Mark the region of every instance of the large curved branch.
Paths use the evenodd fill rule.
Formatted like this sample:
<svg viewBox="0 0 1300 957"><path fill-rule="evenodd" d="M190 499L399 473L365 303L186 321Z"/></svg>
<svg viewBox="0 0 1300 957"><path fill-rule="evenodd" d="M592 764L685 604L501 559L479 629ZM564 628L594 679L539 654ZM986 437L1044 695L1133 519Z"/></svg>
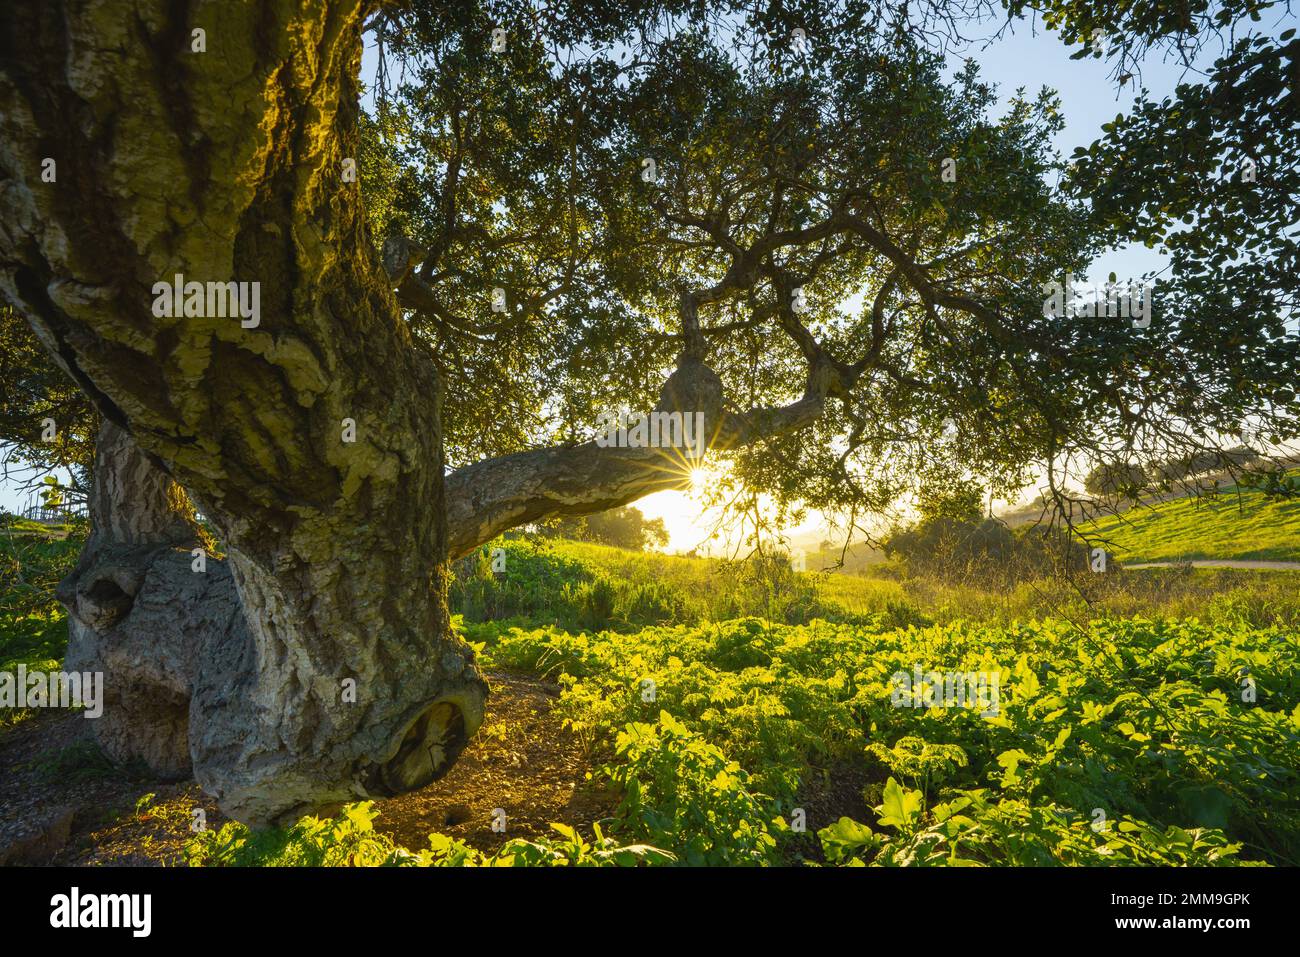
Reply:
<svg viewBox="0 0 1300 957"><path fill-rule="evenodd" d="M457 558L510 529L560 515L586 515L622 506L656 491L687 487L692 469L700 464L707 449L733 449L808 427L821 418L828 393L840 384L840 370L824 360L811 369L804 395L788 405L736 413L723 409L721 381L706 365L687 354L665 386L654 413L677 411L685 415L704 414L702 447L656 448L605 448L596 443L528 451L481 461L452 472L445 481L449 557Z"/></svg>
<svg viewBox="0 0 1300 957"><path fill-rule="evenodd" d="M534 450L482 461L456 471L446 478L449 556L456 559L507 530L558 515L584 515L618 507L656 491L687 486L692 465L688 450L649 448L601 448L593 442L582 445Z"/></svg>
<svg viewBox="0 0 1300 957"><path fill-rule="evenodd" d="M683 292L679 303L684 347L678 370L673 374L655 411L706 412L707 448L735 449L812 426L824 413L828 397L846 397L861 376L878 362L887 334L883 304L903 277L919 292L927 307L944 306L991 318L985 305L936 287L925 272L907 253L861 218L842 212L811 230L771 234L760 252L810 238L825 238L844 231L855 234L891 261L893 268L872 305L872 342L865 356L850 365L833 359L791 309L792 287L812 277L793 277L763 260L757 252L729 244L734 259L726 276L713 288ZM446 480L449 555L459 557L509 529L561 515L585 515L625 505L655 491L684 487L699 457L684 449L607 448L592 442L581 445L534 450L482 461L453 472ZM809 371L802 397L786 405L735 412L723 409L720 380L703 362L705 336L717 331L700 327L698 306L718 301L731 292L749 287L766 273L778 294L770 310L804 355ZM718 238L723 225L716 217L688 222Z"/></svg>

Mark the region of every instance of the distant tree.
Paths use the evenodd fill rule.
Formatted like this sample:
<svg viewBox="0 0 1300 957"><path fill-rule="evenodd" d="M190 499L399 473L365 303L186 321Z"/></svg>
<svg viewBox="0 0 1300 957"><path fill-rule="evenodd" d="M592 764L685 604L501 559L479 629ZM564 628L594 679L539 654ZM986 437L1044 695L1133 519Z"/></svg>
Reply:
<svg viewBox="0 0 1300 957"><path fill-rule="evenodd" d="M1219 470L1252 465L1262 460L1260 454L1244 446L1239 446L1225 451L1207 451L1192 455L1175 458L1161 463L1158 470L1159 477L1167 481L1177 481Z"/></svg>
<svg viewBox="0 0 1300 957"><path fill-rule="evenodd" d="M954 483L924 486L917 494L917 511L923 521L932 519L945 518L968 523L979 523L984 517L984 490L975 482L959 481Z"/></svg>
<svg viewBox="0 0 1300 957"><path fill-rule="evenodd" d="M1040 577L1063 567L1081 568L1085 549L1064 528L1035 524L1012 530L1004 521L984 514L984 490L975 482L961 481L944 485L926 484L917 499L918 521L894 528L883 542L883 550L911 575L930 575L950 581L996 584Z"/></svg>
<svg viewBox="0 0 1300 957"><path fill-rule="evenodd" d="M1093 469L1085 479L1085 489L1094 496L1114 496L1119 495L1132 498L1137 496L1148 484L1149 478L1145 469L1140 465L1129 463L1105 463Z"/></svg>
<svg viewBox="0 0 1300 957"><path fill-rule="evenodd" d="M933 576L947 581L1001 584L1042 577L1065 568L1081 569L1086 550L1064 528L1035 524L1012 530L1001 520L976 516L974 520L938 515L922 519L914 525L894 530L883 543L885 553L897 562L908 574Z"/></svg>
<svg viewBox="0 0 1300 957"><path fill-rule="evenodd" d="M98 417L88 396L56 365L25 318L14 308L0 304L0 460L7 478L19 480L28 489L39 483L41 475L55 471L67 471L72 477L72 485L64 489L69 500L80 501L85 499L93 460Z"/></svg>
<svg viewBox="0 0 1300 957"><path fill-rule="evenodd" d="M640 510L630 505L587 516L565 517L540 526L543 534L581 541L586 541L633 550L642 550L654 546L664 547L670 538L662 519L646 519Z"/></svg>

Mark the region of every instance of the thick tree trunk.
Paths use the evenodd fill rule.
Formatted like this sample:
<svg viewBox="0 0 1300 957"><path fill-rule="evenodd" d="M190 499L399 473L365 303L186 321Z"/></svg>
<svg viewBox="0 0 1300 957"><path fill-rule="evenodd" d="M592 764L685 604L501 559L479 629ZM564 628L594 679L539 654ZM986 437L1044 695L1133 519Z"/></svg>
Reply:
<svg viewBox="0 0 1300 957"><path fill-rule="evenodd" d="M64 592L75 614L74 658L103 662L120 718L100 734L120 756L140 756L175 774L185 767L178 734L188 695L188 745L194 773L229 814L252 823L275 820L334 801L410 789L445 771L480 722L486 691L466 646L451 634L446 604L446 529L437 378L431 356L409 335L364 229L356 183L347 181L345 158L355 157L361 6L354 2L181 4L103 0L25 5L10 12L0 51L0 290L25 313L55 358L149 459L124 451L103 481L134 484L152 461L185 489L218 529L229 554L229 575L211 561L204 580L189 568L190 530L163 513L155 489L120 520L101 513L97 542ZM226 315L157 315L153 286L178 274L187 282L260 282L260 322L254 327ZM233 587L243 614L221 618ZM158 727L151 737L136 733L147 714ZM175 620L164 627L163 601L174 601ZM198 52L194 30L204 30L206 51Z"/></svg>
<svg viewBox="0 0 1300 957"><path fill-rule="evenodd" d="M250 703L259 704L278 732L296 717L304 697L289 690L258 699L259 672L275 672L273 663L262 662L245 617L245 606L265 615L275 598L236 588L235 564L214 556L184 491L119 428L105 421L99 437L91 502L92 531L75 570L60 585L58 596L69 610L68 669L104 673L106 697L103 713L93 724L97 739L108 756L122 763L140 762L167 778L193 775L232 812L252 821L287 817L320 804L372 794L394 794L420 785L448 767L471 730L464 718L480 713L479 686L463 646L451 646L439 662L415 662L415 669L466 679L459 690L452 680L436 702L420 702L397 723L404 729L400 748L387 761L369 762L349 787L320 793L319 782L342 773L334 768L340 748L348 752L362 742L329 739L330 726L311 721L313 749L296 757L306 790L287 806L282 754L273 775L248 773L260 756L249 749L260 731ZM375 706L365 698L378 692L399 700L403 683L419 684L419 675L383 673L382 662L369 663L360 649L356 666L334 659L317 671L325 682L344 674L336 689L323 688L319 697L332 696L350 711ZM302 667L282 670L281 686L298 680Z"/></svg>

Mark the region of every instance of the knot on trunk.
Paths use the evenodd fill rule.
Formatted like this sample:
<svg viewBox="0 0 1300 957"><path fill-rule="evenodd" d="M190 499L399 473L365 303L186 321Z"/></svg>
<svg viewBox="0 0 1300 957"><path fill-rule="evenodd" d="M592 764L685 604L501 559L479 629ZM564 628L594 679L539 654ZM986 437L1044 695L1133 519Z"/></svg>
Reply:
<svg viewBox="0 0 1300 957"><path fill-rule="evenodd" d="M407 277L426 252L400 232L393 232L385 239L381 253L381 262L392 284L398 285Z"/></svg>
<svg viewBox="0 0 1300 957"><path fill-rule="evenodd" d="M154 548L128 548L124 549L106 549L95 556L94 560L62 581L56 591L56 596L78 622L97 632L107 631L128 615L158 550Z"/></svg>
<svg viewBox="0 0 1300 957"><path fill-rule="evenodd" d="M125 616L130 609L134 595L133 583L122 584L118 578L111 576L96 579L87 589L78 591L75 602L76 617L84 623L97 630L102 630L109 627Z"/></svg>
<svg viewBox="0 0 1300 957"><path fill-rule="evenodd" d="M444 695L415 709L415 718L393 739L394 752L385 761L363 768L361 779L368 793L380 796L392 796L422 787L444 775L450 768L482 721L483 713L483 698L469 688L450 695Z"/></svg>

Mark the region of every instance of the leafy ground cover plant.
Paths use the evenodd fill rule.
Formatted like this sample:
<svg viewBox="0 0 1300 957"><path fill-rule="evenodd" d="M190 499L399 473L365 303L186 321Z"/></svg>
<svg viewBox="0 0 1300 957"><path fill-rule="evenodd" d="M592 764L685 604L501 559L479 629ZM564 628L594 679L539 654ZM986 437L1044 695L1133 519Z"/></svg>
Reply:
<svg viewBox="0 0 1300 957"><path fill-rule="evenodd" d="M186 859L191 866L280 866L297 867L378 866L454 867L571 866L630 866L673 863L673 854L647 845L621 845L603 833L599 824L593 825L593 840L585 840L576 829L560 824L552 824L559 838L507 841L495 854L488 854L443 834L430 834L428 848L415 852L396 846L390 838L373 830L377 813L371 801L347 805L332 819L304 817L291 827L252 830L241 824L230 822L218 829L199 833L186 847Z"/></svg>
<svg viewBox="0 0 1300 957"><path fill-rule="evenodd" d="M925 860L900 849L927 827L952 831L973 819L980 828L961 839L980 846L982 862L1107 860L1154 864L1158 855L1291 863L1300 858L1300 640L1291 629L1212 625L1193 620L1097 620L1082 627L1056 618L1001 626L964 622L905 628L820 622L794 627L745 619L708 625L647 628L633 634L574 635L556 629L481 631L485 657L499 667L546 667L564 687L559 707L593 749L608 748L625 762L618 782L635 795L625 810L652 831L669 833L668 819L690 819L662 772L701 750L742 785L753 801L729 803L732 829L770 827L796 807L808 772L858 764L875 781L893 780L921 800L914 828L882 834L874 862ZM891 692L894 674L923 670L997 673L1000 699L995 715L970 707L898 707ZM868 784L866 798L879 805L885 784Z"/></svg>

